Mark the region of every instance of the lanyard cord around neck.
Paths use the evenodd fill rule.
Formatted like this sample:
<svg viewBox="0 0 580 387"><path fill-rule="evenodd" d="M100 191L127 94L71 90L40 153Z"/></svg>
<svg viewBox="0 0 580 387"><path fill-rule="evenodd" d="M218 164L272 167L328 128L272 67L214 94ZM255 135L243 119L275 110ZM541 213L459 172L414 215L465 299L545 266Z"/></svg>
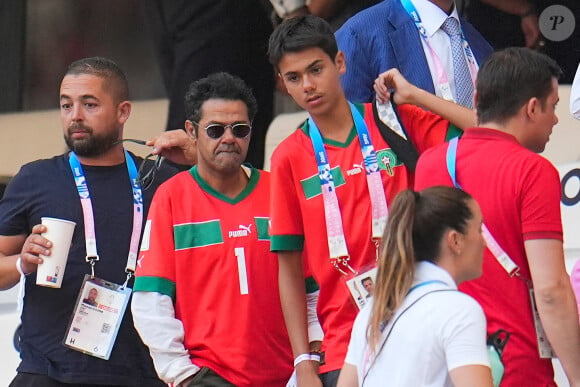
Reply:
<svg viewBox="0 0 580 387"><path fill-rule="evenodd" d="M100 259L98 255L95 228L93 208L85 175L81 164L78 158L74 152L70 152L69 157L69 164L74 177L75 183L79 196L83 212L86 250L86 260L91 266L91 278L94 277L94 264ZM143 208L142 191L137 179L137 169L133 159L126 150L124 151L133 197L133 225L126 267L127 278L123 287L125 287L135 271L141 231L143 220Z"/></svg>
<svg viewBox="0 0 580 387"><path fill-rule="evenodd" d="M327 237L331 264L342 273L346 274L341 265L353 273L356 271L348 264L349 254L344 235L343 224L332 172L320 132L313 119L309 117L308 121L310 137L312 142L317 163L321 187L327 232ZM383 184L381 178L376 154L366 125L361 115L353 104L349 102L350 109L358 136L363 157L372 210L372 239L376 245L382 236L388 217L388 209Z"/></svg>
<svg viewBox="0 0 580 387"><path fill-rule="evenodd" d="M502 248L493 236L485 224L482 224L482 231L487 247L503 269L507 272L510 277L519 276L519 267ZM446 163L448 172L453 184L457 188L462 189L462 187L458 184L456 176L456 164L457 156L458 138L456 137L450 140L446 154Z"/></svg>
<svg viewBox="0 0 580 387"><path fill-rule="evenodd" d="M416 27L421 37L425 43L428 49L434 65L437 78L437 85L443 98L455 102L449 88L449 80L441 60L429 42L429 38L426 31L419 14L411 0L400 0L402 5L415 24ZM462 30L461 35L461 40L463 49L467 62L473 85L475 85L476 78L478 70L478 66L473 53Z"/></svg>

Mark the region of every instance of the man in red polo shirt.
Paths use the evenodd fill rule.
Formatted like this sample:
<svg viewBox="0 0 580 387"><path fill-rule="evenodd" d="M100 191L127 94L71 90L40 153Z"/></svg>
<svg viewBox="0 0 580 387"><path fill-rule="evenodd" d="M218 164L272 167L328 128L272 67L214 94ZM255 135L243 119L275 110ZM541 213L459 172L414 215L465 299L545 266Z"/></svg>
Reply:
<svg viewBox="0 0 580 387"><path fill-rule="evenodd" d="M485 223L490 233L481 278L463 283L460 288L475 298L483 306L488 322L488 334L502 328L512 334L501 356L506 367L502 386L555 386L551 361L552 349L560 359L571 385L580 385L580 331L575 301L564 263L560 209L560 183L558 173L550 162L535 153L542 152L557 121L555 107L558 101L558 79L561 71L554 61L543 55L524 48L511 48L494 54L480 69L476 87L476 103L479 127L467 129L460 140L432 148L421 156L418 163L415 184L417 190L436 185L458 185L471 194L481 206ZM532 300L537 305L537 312L533 313ZM509 276L518 269L519 275Z"/></svg>

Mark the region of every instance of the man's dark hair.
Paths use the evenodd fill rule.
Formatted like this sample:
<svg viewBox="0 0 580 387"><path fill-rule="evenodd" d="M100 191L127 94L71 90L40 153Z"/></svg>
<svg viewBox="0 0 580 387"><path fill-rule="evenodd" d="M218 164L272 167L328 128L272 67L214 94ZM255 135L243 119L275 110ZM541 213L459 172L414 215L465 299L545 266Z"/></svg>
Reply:
<svg viewBox="0 0 580 387"><path fill-rule="evenodd" d="M270 37L268 54L270 63L277 68L280 61L285 54L289 52L299 52L309 48L317 47L324 51L333 62L338 52L338 46L333 32L331 27L324 19L311 15L305 15L288 19L281 23L274 31Z"/></svg>
<svg viewBox="0 0 580 387"><path fill-rule="evenodd" d="M211 99L238 100L244 102L247 108L250 121L253 121L258 109L256 100L251 90L242 79L228 73L222 72L211 74L204 78L192 82L185 96L185 111L187 120L198 122L201 118L201 109L204 102ZM196 131L197 134L197 125L195 125Z"/></svg>
<svg viewBox="0 0 580 387"><path fill-rule="evenodd" d="M80 75L84 74L96 76L104 79L103 88L112 95L116 102L120 102L128 100L129 96L129 91L128 82L124 73L118 65L113 61L107 58L101 57L90 57L88 58L80 59L70 64L66 71L65 76L70 75Z"/></svg>
<svg viewBox="0 0 580 387"><path fill-rule="evenodd" d="M478 73L476 85L477 95L477 111L479 123L496 122L502 124L515 115L520 108L532 98L539 98L543 110L548 96L553 91L552 82L553 77L557 79L562 75L562 71L555 61L545 55L529 49L520 47L512 47L493 53L482 66Z"/></svg>

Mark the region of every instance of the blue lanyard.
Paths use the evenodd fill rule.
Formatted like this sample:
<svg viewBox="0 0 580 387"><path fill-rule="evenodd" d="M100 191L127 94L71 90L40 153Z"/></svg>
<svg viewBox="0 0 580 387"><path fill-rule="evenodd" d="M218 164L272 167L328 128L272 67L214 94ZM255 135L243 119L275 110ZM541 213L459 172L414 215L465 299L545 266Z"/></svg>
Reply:
<svg viewBox="0 0 580 387"><path fill-rule="evenodd" d="M99 260L97 249L94 220L94 216L89 189L86 182L86 178L81 164L78 158L74 152L69 152L69 164L73 175L83 211L85 231L86 255L86 261L90 263L93 270L92 275L94 278L94 263ZM142 191L137 179L138 172L134 160L125 149L124 153L133 195L133 227L131 236L131 240L126 269L128 276L127 281L135 270L141 230L143 221L143 206Z"/></svg>
<svg viewBox="0 0 580 387"><path fill-rule="evenodd" d="M495 238L484 223L482 226L482 233L488 249L507 273L511 277L516 275L519 276L519 268L517 265L499 244ZM457 146L458 148L458 137L456 137L449 141L449 142L446 154L446 164L448 172L453 184L457 188L462 189L462 187L458 184L456 174Z"/></svg>
<svg viewBox="0 0 580 387"><path fill-rule="evenodd" d="M418 12L413 4L410 0L400 0L402 5L405 9L407 13L411 18L414 22L421 36L426 40L428 40L428 36L424 27L422 21ZM464 49L465 47L466 40L464 36L463 28L461 28L462 34L461 32L462 40L464 43Z"/></svg>
<svg viewBox="0 0 580 387"><path fill-rule="evenodd" d="M427 36L423 28L422 30L422 22L419 14L412 2L409 0L401 0L401 4L405 9L408 14L414 22L422 35Z"/></svg>
<svg viewBox="0 0 580 387"><path fill-rule="evenodd" d="M331 262L338 270L344 273L337 264L344 264L349 270L354 271L348 264L348 250L346 244L340 211L334 182L327 154L320 131L313 119L309 117L308 121L310 137L313 145L321 185L327 230L328 243ZM351 113L359 139L361 150L363 157L372 211L372 238L377 246L387 221L388 211L384 189L380 174L377 158L368 129L362 116L353 104L349 102Z"/></svg>
<svg viewBox="0 0 580 387"><path fill-rule="evenodd" d="M349 102L351 112L360 142L365 164L365 169L367 176L378 170L378 160L365 122L362 116L351 102ZM313 144L318 167L320 168L325 167L329 168L328 158L326 152L320 132L314 121L310 116L308 121L310 137ZM331 175L329 181L334 185L332 177Z"/></svg>
<svg viewBox="0 0 580 387"><path fill-rule="evenodd" d="M454 187L461 189L461 187L458 183L456 177L456 158L458 142L458 136L449 141L448 148L446 154L446 159L447 169L450 177L453 183Z"/></svg>
<svg viewBox="0 0 580 387"><path fill-rule="evenodd" d="M435 283L443 284L448 286L448 284L443 281L439 280L430 280L428 281L422 282L417 284L410 288L407 294L407 295L411 293L413 291L421 287Z"/></svg>

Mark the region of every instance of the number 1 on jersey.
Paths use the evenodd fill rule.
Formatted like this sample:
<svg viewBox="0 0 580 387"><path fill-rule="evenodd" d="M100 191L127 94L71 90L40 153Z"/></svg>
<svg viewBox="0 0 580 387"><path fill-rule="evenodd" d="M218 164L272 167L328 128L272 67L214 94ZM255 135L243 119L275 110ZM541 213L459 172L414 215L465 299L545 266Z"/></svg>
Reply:
<svg viewBox="0 0 580 387"><path fill-rule="evenodd" d="M240 294L244 295L248 294L248 286L247 275L245 255L245 251L243 247L237 247L234 249L237 260L240 288Z"/></svg>

